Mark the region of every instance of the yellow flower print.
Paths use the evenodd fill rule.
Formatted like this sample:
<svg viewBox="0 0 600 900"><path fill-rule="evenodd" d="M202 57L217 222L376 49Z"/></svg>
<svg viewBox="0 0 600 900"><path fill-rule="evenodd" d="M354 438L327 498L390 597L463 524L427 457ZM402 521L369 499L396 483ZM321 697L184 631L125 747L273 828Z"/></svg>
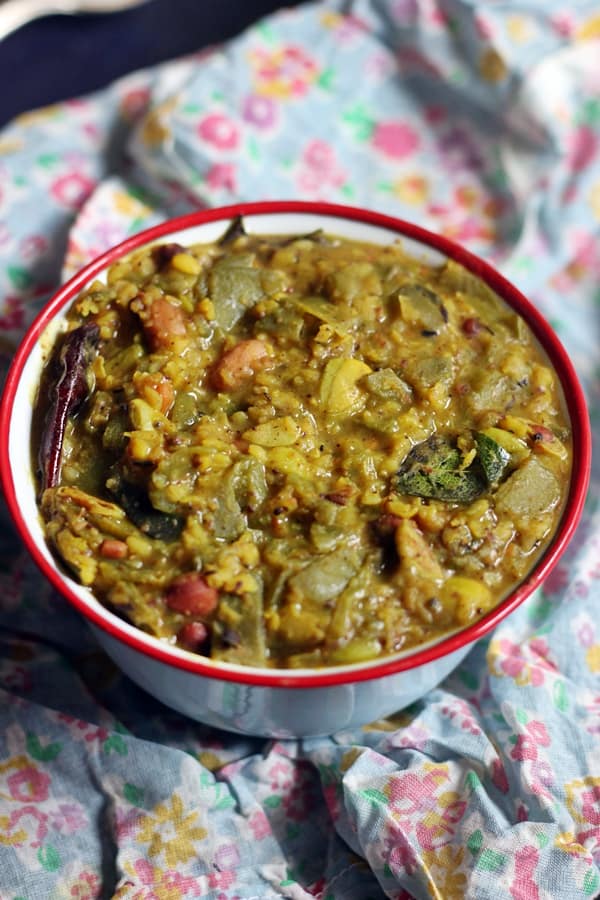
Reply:
<svg viewBox="0 0 600 900"><path fill-rule="evenodd" d="M114 197L114 201L117 211L127 216L136 217L148 215L151 211L150 207L141 202L130 194L124 191L118 191Z"/></svg>
<svg viewBox="0 0 600 900"><path fill-rule="evenodd" d="M571 855L576 857L587 858L590 854L588 850L576 840L574 833L570 832L562 832L557 835L554 842L554 846L558 849Z"/></svg>
<svg viewBox="0 0 600 900"><path fill-rule="evenodd" d="M5 845L22 845L27 839L29 835L25 830L21 828L15 831L11 835L9 832L12 826L10 816L0 816L0 844Z"/></svg>
<svg viewBox="0 0 600 900"><path fill-rule="evenodd" d="M600 221L600 182L596 182L592 187L590 197L590 205L593 213L596 219Z"/></svg>
<svg viewBox="0 0 600 900"><path fill-rule="evenodd" d="M576 36L580 40L596 39L600 37L600 14L596 14L582 24L578 30Z"/></svg>
<svg viewBox="0 0 600 900"><path fill-rule="evenodd" d="M421 176L415 174L404 177L395 182L394 187L394 192L399 199L403 202L412 205L419 205L423 203L427 200L429 191L429 185L427 179Z"/></svg>
<svg viewBox="0 0 600 900"><path fill-rule="evenodd" d="M515 43L522 44L530 40L532 36L532 30L530 21L522 16L514 15L508 17L506 23L507 31L510 37Z"/></svg>
<svg viewBox="0 0 600 900"><path fill-rule="evenodd" d="M482 78L486 81L494 83L504 80L507 75L507 68L504 60L497 50L491 47L485 50L480 59L479 67Z"/></svg>
<svg viewBox="0 0 600 900"><path fill-rule="evenodd" d="M587 776L582 779L573 780L565 785L567 809L575 822L586 825L591 824L595 826L600 825L600 777Z"/></svg>
<svg viewBox="0 0 600 900"><path fill-rule="evenodd" d="M140 842L149 843L148 854L151 858L163 854L167 865L172 867L185 862L196 854L194 842L204 839L207 834L206 829L194 825L199 813L194 812L184 815L183 803L179 795L173 794L170 805L166 803L158 804L150 815L145 815L140 818L140 825L137 837Z"/></svg>
<svg viewBox="0 0 600 900"><path fill-rule="evenodd" d="M423 858L427 871L428 885L431 896L437 900L462 900L465 896L466 876L460 869L463 861L464 850L460 847L453 849L449 844L434 851L423 851Z"/></svg>
<svg viewBox="0 0 600 900"><path fill-rule="evenodd" d="M143 122L141 133L142 140L145 145L149 147L158 146L162 144L169 138L171 133L168 121L169 116L176 102L173 98L169 99L158 105L146 116Z"/></svg>
<svg viewBox="0 0 600 900"><path fill-rule="evenodd" d="M594 673L600 672L600 643L596 643L589 647L586 653L586 662L590 670Z"/></svg>

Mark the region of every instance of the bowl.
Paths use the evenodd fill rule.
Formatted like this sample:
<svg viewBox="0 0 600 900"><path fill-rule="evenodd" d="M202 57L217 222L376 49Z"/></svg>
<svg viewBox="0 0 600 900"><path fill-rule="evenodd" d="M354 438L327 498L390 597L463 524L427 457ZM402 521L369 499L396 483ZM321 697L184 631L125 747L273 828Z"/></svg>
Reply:
<svg viewBox="0 0 600 900"><path fill-rule="evenodd" d="M245 204L198 212L163 223L129 239L90 263L54 295L28 330L16 354L5 385L0 412L0 460L3 489L10 513L28 550L46 578L84 616L105 651L132 680L167 705L196 720L241 734L277 737L315 736L358 727L408 706L440 683L464 658L474 644L508 616L542 583L563 553L580 519L589 479L591 437L585 401L574 368L551 326L523 295L487 263L451 241L415 225L374 212L329 204L279 201ZM432 642L382 659L318 669L266 669L214 661L162 641L137 628L110 611L61 567L47 546L36 500L36 486L31 457L33 405L42 368L71 301L94 279L102 278L110 264L146 244L164 241L187 244L217 240L235 216L242 216L250 233L305 234L319 228L333 234L382 244L400 238L407 252L433 264L452 259L480 278L527 322L559 377L572 430L573 464L567 499L553 540L523 581L506 597L478 621Z"/></svg>

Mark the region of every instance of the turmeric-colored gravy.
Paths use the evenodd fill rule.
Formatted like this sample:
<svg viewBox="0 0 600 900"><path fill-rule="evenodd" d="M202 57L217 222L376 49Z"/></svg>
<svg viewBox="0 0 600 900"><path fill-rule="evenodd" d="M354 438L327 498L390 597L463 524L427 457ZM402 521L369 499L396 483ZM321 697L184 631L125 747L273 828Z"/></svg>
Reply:
<svg viewBox="0 0 600 900"><path fill-rule="evenodd" d="M255 666L314 667L360 662L412 647L477 620L499 602L530 569L553 535L568 491L571 462L570 430L556 377L524 321L476 277L451 260L437 267L407 256L400 242L383 247L318 233L297 237L247 235L237 219L218 243L184 247L172 243L144 248L109 268L107 283L94 283L78 297L68 315L68 326L48 366L40 411L50 403L39 442L41 506L48 542L76 577L111 608L145 631L211 658Z"/></svg>

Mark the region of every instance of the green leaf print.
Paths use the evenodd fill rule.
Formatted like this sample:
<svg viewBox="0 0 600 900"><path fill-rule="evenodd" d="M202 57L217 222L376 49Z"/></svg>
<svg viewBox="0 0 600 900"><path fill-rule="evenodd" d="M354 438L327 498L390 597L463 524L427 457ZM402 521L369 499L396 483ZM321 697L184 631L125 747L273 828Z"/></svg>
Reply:
<svg viewBox="0 0 600 900"><path fill-rule="evenodd" d="M473 771L469 771L466 776L465 780L467 787L473 791L480 787L481 787L481 782L477 774Z"/></svg>
<svg viewBox="0 0 600 900"><path fill-rule="evenodd" d="M517 707L515 714L517 721L521 724L525 725L528 721L528 716L526 712L522 709Z"/></svg>
<svg viewBox="0 0 600 900"><path fill-rule="evenodd" d="M550 839L546 833L542 832L536 833L536 838L538 845L540 849L544 849L548 844Z"/></svg>
<svg viewBox="0 0 600 900"><path fill-rule="evenodd" d="M277 795L271 795L265 798L263 802L266 807L270 808L274 808L278 807L281 803L281 797Z"/></svg>
<svg viewBox="0 0 600 900"><path fill-rule="evenodd" d="M54 760L62 750L63 745L56 742L42 745L37 735L33 733L27 733L26 746L28 754L35 760L43 762Z"/></svg>
<svg viewBox="0 0 600 900"><path fill-rule="evenodd" d="M40 847L37 854L37 858L40 864L48 871L53 872L60 868L61 864L61 859L56 849L50 845L46 845L45 847Z"/></svg>
<svg viewBox="0 0 600 900"><path fill-rule="evenodd" d="M127 745L119 734L113 734L103 743L103 751L108 754L115 752L125 757L128 753Z"/></svg>
<svg viewBox="0 0 600 900"><path fill-rule="evenodd" d="M506 865L506 856L503 854L493 850L486 849L481 852L477 864L478 868L494 872L499 871Z"/></svg>
<svg viewBox="0 0 600 900"><path fill-rule="evenodd" d="M364 797L369 800L375 805L383 804L386 805L389 803L388 798L385 794L380 791L376 789L367 789L359 792Z"/></svg>
<svg viewBox="0 0 600 900"><path fill-rule="evenodd" d="M142 807L144 798L144 790L130 783L125 783L123 793L126 800L132 805Z"/></svg>
<svg viewBox="0 0 600 900"><path fill-rule="evenodd" d="M26 270L21 267L8 265L7 269L7 273L13 285L18 289L25 289L31 285L31 276Z"/></svg>
<svg viewBox="0 0 600 900"><path fill-rule="evenodd" d="M476 829L470 836L467 841L467 846L471 853L475 856L479 855L483 842L483 835L480 829Z"/></svg>
<svg viewBox="0 0 600 900"><path fill-rule="evenodd" d="M374 128L374 124L372 119L368 112L362 104L356 104L342 115L342 121L353 129L355 138L360 141L366 141L370 139Z"/></svg>
<svg viewBox="0 0 600 900"><path fill-rule="evenodd" d="M554 685L553 692L553 700L556 707L559 711L564 712L569 708L569 701L568 692L564 681L560 680L557 680Z"/></svg>
<svg viewBox="0 0 600 900"><path fill-rule="evenodd" d="M331 90L335 84L333 84L335 77L335 68L329 67L323 70L320 74L317 80L317 85L326 90Z"/></svg>
<svg viewBox="0 0 600 900"><path fill-rule="evenodd" d="M597 892L600 887L600 877L597 872L589 870L584 877L583 882L583 889L587 896L598 896Z"/></svg>

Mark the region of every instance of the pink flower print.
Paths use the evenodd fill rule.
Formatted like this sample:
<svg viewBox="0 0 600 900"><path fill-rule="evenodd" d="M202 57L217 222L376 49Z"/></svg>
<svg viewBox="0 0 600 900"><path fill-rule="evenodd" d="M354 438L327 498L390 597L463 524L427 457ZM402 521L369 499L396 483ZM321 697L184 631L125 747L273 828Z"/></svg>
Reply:
<svg viewBox="0 0 600 900"><path fill-rule="evenodd" d="M525 727L529 734L536 743L537 744L546 747L550 745L551 741L545 726L540 720L532 720L527 723Z"/></svg>
<svg viewBox="0 0 600 900"><path fill-rule="evenodd" d="M292 781L293 769L288 759L278 760L271 764L268 770L268 776L270 779L270 784L271 790L286 789L291 785Z"/></svg>
<svg viewBox="0 0 600 900"><path fill-rule="evenodd" d="M199 896L197 878L181 875L172 870L165 871L155 868L147 861L143 859L137 859L133 865L134 872L144 889L139 891L132 895L132 900L164 900L164 898L179 898L186 895ZM130 881L126 886L132 886ZM158 888L157 892L153 888Z"/></svg>
<svg viewBox="0 0 600 900"><path fill-rule="evenodd" d="M39 771L36 767L30 765L22 768L8 777L7 783L12 799L27 803L34 802L41 802L47 799L50 780L49 776Z"/></svg>
<svg viewBox="0 0 600 900"><path fill-rule="evenodd" d="M49 825L56 831L66 834L72 834L83 828L87 825L87 819L83 810L79 804L70 804L64 803L59 805L58 809L49 815Z"/></svg>
<svg viewBox="0 0 600 900"><path fill-rule="evenodd" d="M208 883L210 888L219 888L228 889L236 880L236 873L232 871L226 871L222 872L215 872L208 875Z"/></svg>
<svg viewBox="0 0 600 900"><path fill-rule="evenodd" d="M413 724L402 731L402 737L398 746L414 748L421 751L430 737L430 732L426 729L419 725Z"/></svg>
<svg viewBox="0 0 600 900"><path fill-rule="evenodd" d="M502 793L507 794L509 790L509 784L505 768L501 759L497 757L493 761L492 765L491 778L493 783Z"/></svg>
<svg viewBox="0 0 600 900"><path fill-rule="evenodd" d="M391 11L394 18L403 25L409 25L414 23L418 20L419 12L419 5L418 0L394 0Z"/></svg>
<svg viewBox="0 0 600 900"><path fill-rule="evenodd" d="M386 121L375 124L371 138L371 144L385 156L395 160L407 158L417 149L420 143L419 135L410 125L400 121Z"/></svg>
<svg viewBox="0 0 600 900"><path fill-rule="evenodd" d="M575 28L576 23L573 14L567 11L560 11L550 16L549 20L551 25L560 36L567 38L571 36Z"/></svg>
<svg viewBox="0 0 600 900"><path fill-rule="evenodd" d="M438 149L444 169L452 173L465 170L470 171L479 171L483 166L483 159L479 150L475 143L471 134L467 129L454 125L441 135L438 141Z"/></svg>
<svg viewBox="0 0 600 900"><path fill-rule="evenodd" d="M220 870L235 869L238 865L240 860L239 856L239 852L235 844L226 844L219 847L215 854L215 864Z"/></svg>
<svg viewBox="0 0 600 900"><path fill-rule="evenodd" d="M261 810L252 814L248 821L248 823L252 831L255 840L260 840L270 835L271 833L271 827L268 819L264 812Z"/></svg>
<svg viewBox="0 0 600 900"><path fill-rule="evenodd" d="M581 796L582 808L582 814L585 821L593 825L600 826L600 783L591 784L589 789L582 792Z"/></svg>
<svg viewBox="0 0 600 900"><path fill-rule="evenodd" d="M42 812L35 806L28 805L15 810L10 817L7 830L11 837L11 843L17 846L22 846L25 840L19 840L20 835L27 836L29 844L32 848L39 848L47 833L47 824L48 816ZM30 820L24 824L23 819ZM31 830L35 827L35 831ZM17 833L21 831L21 835Z"/></svg>
<svg viewBox="0 0 600 900"><path fill-rule="evenodd" d="M345 172L338 166L334 150L329 144L319 139L315 139L309 142L302 155L298 180L298 185L301 190L311 195L317 194L320 190L328 188L339 188L346 180Z"/></svg>
<svg viewBox="0 0 600 900"><path fill-rule="evenodd" d="M533 762L531 769L531 786L532 790L535 794L548 797L552 796L550 789L554 784L554 774L550 765L547 761L539 759Z"/></svg>
<svg viewBox="0 0 600 900"><path fill-rule="evenodd" d="M521 734L517 736L513 749L511 751L510 756L513 760L523 762L527 760L536 760L538 754L536 744L528 735Z"/></svg>
<svg viewBox="0 0 600 900"><path fill-rule="evenodd" d="M417 856L406 836L401 830L393 829L390 833L389 837L385 839L385 846L389 850L388 863L394 874L399 874L404 871L409 876L413 874L417 866Z"/></svg>
<svg viewBox="0 0 600 900"><path fill-rule="evenodd" d="M24 259L31 260L36 260L47 252L49 245L49 241L42 235L36 234L24 237L21 241L19 247L20 252Z"/></svg>
<svg viewBox="0 0 600 900"><path fill-rule="evenodd" d="M217 163L210 168L206 174L205 179L207 186L212 190L223 190L233 193L236 189L236 171L234 165L227 163Z"/></svg>
<svg viewBox="0 0 600 900"><path fill-rule="evenodd" d="M480 14L476 14L474 22L477 33L480 38L485 41L491 41L494 36L494 28L492 23L489 18Z"/></svg>
<svg viewBox="0 0 600 900"><path fill-rule="evenodd" d="M199 122L197 129L199 136L208 143L213 145L216 149L224 151L235 149L239 142L240 136L238 127L231 119L220 113L211 113Z"/></svg>
<svg viewBox="0 0 600 900"><path fill-rule="evenodd" d="M583 624L579 629L577 633L577 637L581 645L586 648L591 647L595 641L595 633L591 623L588 621Z"/></svg>
<svg viewBox="0 0 600 900"><path fill-rule="evenodd" d="M546 579L543 585L543 590L546 595L556 594L562 592L567 586L569 582L569 575L567 569L561 566L556 566L554 569Z"/></svg>
<svg viewBox="0 0 600 900"><path fill-rule="evenodd" d="M331 817L334 821L339 818L342 808L342 804L337 784L333 783L322 786L322 790L325 801Z"/></svg>
<svg viewBox="0 0 600 900"><path fill-rule="evenodd" d="M150 89L141 87L127 91L120 101L120 110L122 115L127 119L131 121L143 113L148 105L150 98Z"/></svg>
<svg viewBox="0 0 600 900"><path fill-rule="evenodd" d="M516 811L517 821L520 823L528 821L529 817L529 813L527 809L523 803L519 803Z"/></svg>
<svg viewBox="0 0 600 900"><path fill-rule="evenodd" d="M277 104L269 97L263 96L256 94L252 94L247 96L243 104L242 112L242 116L245 121L259 129L263 130L267 130L271 128L275 125L277 118Z"/></svg>
<svg viewBox="0 0 600 900"><path fill-rule="evenodd" d="M77 900L95 900L99 895L101 886L97 875L88 871L82 871L79 875L76 881L71 887L69 895Z"/></svg>
<svg viewBox="0 0 600 900"><path fill-rule="evenodd" d="M95 186L95 182L79 171L72 171L56 179L50 186L50 191L55 200L59 203L73 210L79 209L91 193Z"/></svg>
<svg viewBox="0 0 600 900"><path fill-rule="evenodd" d="M516 900L539 900L539 892L534 880L533 876L539 860L539 853L534 846L529 845L524 847L517 849L514 856L514 875L513 880L510 886L510 896Z"/></svg>

